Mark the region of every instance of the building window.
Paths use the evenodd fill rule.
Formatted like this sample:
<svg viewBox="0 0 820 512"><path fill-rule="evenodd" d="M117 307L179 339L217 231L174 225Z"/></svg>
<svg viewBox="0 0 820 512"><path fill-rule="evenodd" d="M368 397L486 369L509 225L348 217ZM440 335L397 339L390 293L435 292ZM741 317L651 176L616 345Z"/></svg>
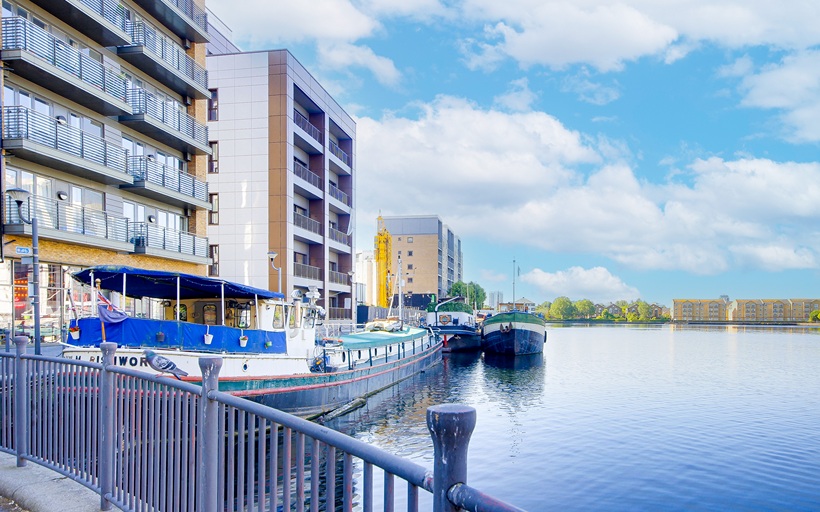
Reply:
<svg viewBox="0 0 820 512"><path fill-rule="evenodd" d="M210 89L211 96L208 102L208 121L218 121L218 89Z"/></svg>
<svg viewBox="0 0 820 512"><path fill-rule="evenodd" d="M408 264L407 267L408 270L413 270L413 264Z"/></svg>
<svg viewBox="0 0 820 512"><path fill-rule="evenodd" d="M412 284L413 282L413 278L411 277L407 279L408 284Z"/></svg>
<svg viewBox="0 0 820 512"><path fill-rule="evenodd" d="M218 161L219 157L219 146L218 141L212 141L208 144L210 145L211 153L208 158L208 173L218 173L219 171Z"/></svg>
<svg viewBox="0 0 820 512"><path fill-rule="evenodd" d="M409 257L413 256L413 251L411 250L407 252L407 256Z"/></svg>
<svg viewBox="0 0 820 512"><path fill-rule="evenodd" d="M209 266L208 275L214 277L219 275L219 245L209 245L209 256L213 262Z"/></svg>
<svg viewBox="0 0 820 512"><path fill-rule="evenodd" d="M211 225L219 225L219 193L210 193L209 196L209 200L212 206L211 210L208 217L208 223Z"/></svg>

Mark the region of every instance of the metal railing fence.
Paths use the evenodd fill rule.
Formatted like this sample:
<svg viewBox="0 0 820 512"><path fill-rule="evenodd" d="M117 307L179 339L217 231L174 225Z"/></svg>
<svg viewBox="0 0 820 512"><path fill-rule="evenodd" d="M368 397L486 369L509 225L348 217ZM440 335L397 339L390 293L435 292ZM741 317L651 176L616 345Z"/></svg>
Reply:
<svg viewBox="0 0 820 512"><path fill-rule="evenodd" d="M208 187L207 183L198 179L193 175L186 172L158 162L147 156L133 156L128 158L128 171L136 180L149 182L203 201L208 201Z"/></svg>
<svg viewBox="0 0 820 512"><path fill-rule="evenodd" d="M208 128L193 117L182 111L182 105L175 101L163 101L156 96L142 89L136 88L127 91L127 99L133 110L133 114L145 114L174 130L192 139L203 147L208 147Z"/></svg>
<svg viewBox="0 0 820 512"><path fill-rule="evenodd" d="M293 171L295 175L306 181L317 188L322 189L322 181L321 177L311 171L305 166L298 162L294 161Z"/></svg>
<svg viewBox="0 0 820 512"><path fill-rule="evenodd" d="M477 419L473 408L456 404L435 405L427 409L427 424L434 444L434 471L323 426L217 390L222 360L218 357L201 357L202 387L117 366L116 343L101 343L101 364L26 354L27 337L17 336L15 353L0 352L0 414L0 450L16 455L20 468L32 460L100 493L100 509L209 512L243 510L352 511L355 505L368 512L377 508L392 512L398 504L409 511L512 511L519 510L466 485L468 444ZM397 492L396 478L405 483L406 493ZM433 494L419 496L420 489Z"/></svg>
<svg viewBox="0 0 820 512"><path fill-rule="evenodd" d="M349 195L342 191L336 186L331 184L329 190L330 195L344 204L348 206L351 206L350 198Z"/></svg>
<svg viewBox="0 0 820 512"><path fill-rule="evenodd" d="M134 236L133 241L136 247L141 247L165 250L204 258L208 256L208 242L207 238L145 222L133 222L130 227Z"/></svg>
<svg viewBox="0 0 820 512"><path fill-rule="evenodd" d="M99 137L86 133L79 128L60 123L54 118L23 106L4 106L3 111L4 120L3 127L3 138L14 139L25 139L102 166L121 173L126 174L126 165L127 151L121 147L111 143Z"/></svg>
<svg viewBox="0 0 820 512"><path fill-rule="evenodd" d="M310 123L309 119L296 109L293 109L293 117L294 123L314 139L321 144L323 144L323 136L322 131L311 123Z"/></svg>
<svg viewBox="0 0 820 512"><path fill-rule="evenodd" d="M125 102L126 98L126 80L119 70L106 66L82 53L25 19L20 17L2 18L2 42L4 50L23 50L34 54L56 68L70 74L84 82L97 88L116 99Z"/></svg>
<svg viewBox="0 0 820 512"><path fill-rule="evenodd" d="M351 167L352 164L352 160L350 156L345 151L340 148L338 144L331 140L329 143L331 153L344 163Z"/></svg>
<svg viewBox="0 0 820 512"><path fill-rule="evenodd" d="M309 231L322 236L322 224L318 221L314 220L307 216L296 212L293 212L293 219L294 225L298 227Z"/></svg>
<svg viewBox="0 0 820 512"><path fill-rule="evenodd" d="M40 229L44 228L120 242L129 242L132 237L127 218L116 216L94 208L79 206L66 202L40 196L30 196L22 206L26 219L37 218ZM24 224L16 208L6 208L4 214L4 223L9 224ZM9 196L5 195L7 204L13 204Z"/></svg>
<svg viewBox="0 0 820 512"><path fill-rule="evenodd" d="M164 36L162 32L144 19L131 24L130 33L132 40L132 45L142 45L161 60L168 66L203 88L207 88L208 82L207 70L186 54L183 48Z"/></svg>

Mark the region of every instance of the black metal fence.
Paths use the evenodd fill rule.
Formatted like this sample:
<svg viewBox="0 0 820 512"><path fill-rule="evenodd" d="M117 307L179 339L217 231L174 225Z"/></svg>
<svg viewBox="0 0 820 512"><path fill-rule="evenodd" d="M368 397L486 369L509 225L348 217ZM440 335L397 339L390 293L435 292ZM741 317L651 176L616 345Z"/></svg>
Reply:
<svg viewBox="0 0 820 512"><path fill-rule="evenodd" d="M101 494L100 509L202 512L260 510L311 511L393 510L398 506L410 511L427 510L510 511L519 510L466 485L468 443L477 419L473 408L456 404L437 405L427 409L427 423L434 445L433 471L331 429L217 390L222 360L218 357L201 357L202 386L115 366L116 344L102 343L102 364L26 354L27 336L15 337L16 353L0 353L0 450L15 454L20 467L30 461L46 466ZM405 490L397 489L396 479Z"/></svg>

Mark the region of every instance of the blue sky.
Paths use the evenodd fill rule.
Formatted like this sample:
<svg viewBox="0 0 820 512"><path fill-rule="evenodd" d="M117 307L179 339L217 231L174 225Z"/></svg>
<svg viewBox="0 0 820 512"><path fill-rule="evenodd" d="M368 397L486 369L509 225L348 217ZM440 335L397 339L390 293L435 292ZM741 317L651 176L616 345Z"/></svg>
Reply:
<svg viewBox="0 0 820 512"><path fill-rule="evenodd" d="M817 298L820 240L820 12L813 1L634 0L608 1L492 0L242 0L208 0L210 9L233 30L235 42L244 50L288 48L357 122L357 249L371 249L377 215L437 214L462 238L466 280L512 297L513 259L522 272L516 279L516 294L540 302L562 296L599 302L640 299L672 306L672 298Z"/></svg>

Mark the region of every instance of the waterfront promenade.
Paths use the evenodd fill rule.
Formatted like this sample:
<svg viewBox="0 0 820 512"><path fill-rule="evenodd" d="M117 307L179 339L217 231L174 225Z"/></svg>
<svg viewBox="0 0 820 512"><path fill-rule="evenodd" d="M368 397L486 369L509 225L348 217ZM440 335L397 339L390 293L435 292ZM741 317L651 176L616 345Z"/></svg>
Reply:
<svg viewBox="0 0 820 512"><path fill-rule="evenodd" d="M100 500L99 495L83 485L38 464L29 461L25 467L17 467L15 456L0 452L0 495L13 501L26 511L33 512L52 512L57 509L66 512L100 512ZM0 511L5 510L0 506Z"/></svg>

